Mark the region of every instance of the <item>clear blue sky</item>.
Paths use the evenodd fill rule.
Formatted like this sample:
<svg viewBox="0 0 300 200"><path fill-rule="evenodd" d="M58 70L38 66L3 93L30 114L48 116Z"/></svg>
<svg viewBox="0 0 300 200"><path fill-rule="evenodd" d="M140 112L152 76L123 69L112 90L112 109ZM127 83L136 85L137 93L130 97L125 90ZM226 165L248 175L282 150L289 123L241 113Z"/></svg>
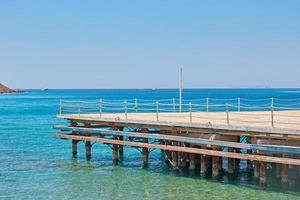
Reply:
<svg viewBox="0 0 300 200"><path fill-rule="evenodd" d="M300 0L295 0L225 0L209 0L205 1L197 0L184 0L180 1L170 0L122 0L118 1L110 0L105 1L59 0L40 1L32 0L0 1L0 81L14 88L176 88L178 84L178 67L183 65L184 73L184 86L192 88L237 87L300 87Z"/></svg>

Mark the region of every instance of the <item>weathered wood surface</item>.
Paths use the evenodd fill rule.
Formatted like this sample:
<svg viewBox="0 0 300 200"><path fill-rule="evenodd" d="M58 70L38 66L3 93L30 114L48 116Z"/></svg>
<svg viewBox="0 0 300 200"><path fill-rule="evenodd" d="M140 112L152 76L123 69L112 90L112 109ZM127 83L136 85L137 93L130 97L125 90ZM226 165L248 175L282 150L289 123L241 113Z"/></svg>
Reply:
<svg viewBox="0 0 300 200"><path fill-rule="evenodd" d="M80 133L97 133L107 135L111 135L131 137L137 137L150 139L169 140L173 141L182 142L198 145L210 145L224 147L240 148L242 149L255 150L272 151L276 152L295 153L300 153L300 147L294 146L283 145L253 144L249 144L234 142L230 142L218 140L208 139L196 138L180 136L175 136L171 135L142 133L122 131L117 131L98 128L93 128L73 127L59 126L54 128L60 129L63 131L74 131Z"/></svg>
<svg viewBox="0 0 300 200"><path fill-rule="evenodd" d="M275 126L271 128L271 115L269 111L262 111L258 112L234 112L230 113L229 125L227 126L226 113L222 112L198 112L192 113L193 119L191 124L189 120L189 113L159 113L159 122L156 118L156 113L128 113L126 120L124 113L119 113L103 114L101 119L98 114L80 114L82 115L72 114L58 115L58 117L72 120L97 122L108 126L110 123L123 124L135 126L135 125L144 126L148 128L155 128L159 127L165 129L175 127L183 129L196 130L207 130L237 132L248 132L253 134L258 133L267 133L274 134L293 135L300 136L300 111L275 111L274 114Z"/></svg>
<svg viewBox="0 0 300 200"><path fill-rule="evenodd" d="M54 134L54 137L62 139L78 140L82 141L99 142L108 144L119 145L138 147L150 148L181 152L192 153L204 155L224 157L231 158L248 160L255 161L273 163L277 163L291 165L296 165L300 166L300 159L284 158L275 157L259 155L253 155L238 153L227 152L211 150L195 148L176 146L156 144L145 143L126 141L117 140L104 138L100 138L87 136L72 135L58 134Z"/></svg>

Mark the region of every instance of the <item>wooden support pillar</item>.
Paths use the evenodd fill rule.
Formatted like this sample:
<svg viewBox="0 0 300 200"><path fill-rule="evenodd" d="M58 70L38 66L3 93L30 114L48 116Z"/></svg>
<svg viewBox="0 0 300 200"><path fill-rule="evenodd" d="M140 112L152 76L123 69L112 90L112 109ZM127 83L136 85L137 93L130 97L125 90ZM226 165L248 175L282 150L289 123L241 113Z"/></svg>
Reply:
<svg viewBox="0 0 300 200"><path fill-rule="evenodd" d="M79 141L77 140L72 140L72 154L74 158L77 157L77 151L78 153L77 146L77 145Z"/></svg>
<svg viewBox="0 0 300 200"><path fill-rule="evenodd" d="M77 127L78 125L78 123L73 121L72 120L70 124L72 128L73 127Z"/></svg>
<svg viewBox="0 0 300 200"><path fill-rule="evenodd" d="M252 161L248 160L247 160L247 170L248 172L252 172L253 170L253 166ZM252 154L252 150L247 150L247 154L251 155Z"/></svg>
<svg viewBox="0 0 300 200"><path fill-rule="evenodd" d="M196 166L195 157L197 156L193 153L190 153L189 156L189 170L193 171L194 169L195 171Z"/></svg>
<svg viewBox="0 0 300 200"><path fill-rule="evenodd" d="M206 161L207 169L209 172L212 172L212 160L213 156L211 156L207 155L206 157Z"/></svg>
<svg viewBox="0 0 300 200"><path fill-rule="evenodd" d="M282 164L281 167L281 181L283 184L287 184L288 182L288 165L286 164Z"/></svg>
<svg viewBox="0 0 300 200"><path fill-rule="evenodd" d="M219 170L221 174L223 171L223 157L219 157Z"/></svg>
<svg viewBox="0 0 300 200"><path fill-rule="evenodd" d="M84 127L86 128L90 128L91 126L91 124L89 123L84 123Z"/></svg>
<svg viewBox="0 0 300 200"><path fill-rule="evenodd" d="M117 165L118 163L118 145L114 144L113 145L113 165ZM119 138L117 136L113 136L114 140L117 140Z"/></svg>
<svg viewBox="0 0 300 200"><path fill-rule="evenodd" d="M240 169L240 165L239 167L240 163L240 159L235 159L235 167L238 171ZM241 153L241 149L237 148L235 150L236 153ZM240 136L237 136L237 142L240 143Z"/></svg>
<svg viewBox="0 0 300 200"><path fill-rule="evenodd" d="M254 178L258 179L259 177L259 162L257 161L253 161L253 166L254 174Z"/></svg>
<svg viewBox="0 0 300 200"><path fill-rule="evenodd" d="M184 152L178 152L178 165L180 168L184 168L186 165L186 157ZM185 146L185 144L181 142L180 143L179 141L178 146Z"/></svg>
<svg viewBox="0 0 300 200"><path fill-rule="evenodd" d="M148 148L144 147L142 149L142 168L147 168L148 164L149 152ZM142 128L141 132L143 133L147 133L148 131L148 129L146 128ZM142 140L146 143L148 143L148 139L146 138L145 138Z"/></svg>
<svg viewBox="0 0 300 200"><path fill-rule="evenodd" d="M233 175L231 174L235 174L234 173L235 160L232 158L228 158L228 174ZM233 148L228 148L228 152L233 152Z"/></svg>
<svg viewBox="0 0 300 200"><path fill-rule="evenodd" d="M118 149L119 147L119 152L120 156L123 156L124 150L124 149L123 145L119 145ZM124 129L124 127L119 127L118 129L119 131L123 131ZM124 140L124 136L119 136L119 140Z"/></svg>
<svg viewBox="0 0 300 200"><path fill-rule="evenodd" d="M172 165L174 169L178 169L178 152L176 151L172 151L171 155L172 157L172 164L174 165ZM172 143L173 146L177 146L178 144L178 142L172 142Z"/></svg>
<svg viewBox="0 0 300 200"><path fill-rule="evenodd" d="M173 169L177 170L178 168L178 152L176 151L172 151L171 153L172 161L172 165ZM176 135L177 134L177 130L176 129L172 129L172 134ZM172 146L178 146L178 142L172 142Z"/></svg>
<svg viewBox="0 0 300 200"><path fill-rule="evenodd" d="M149 153L148 148L142 148L142 168L146 168L148 167L148 163ZM148 143L148 139L147 138L143 140L145 141L143 142Z"/></svg>
<svg viewBox="0 0 300 200"><path fill-rule="evenodd" d="M274 165L276 165L276 177L277 179L281 179L281 166L283 165L278 163Z"/></svg>
<svg viewBox="0 0 300 200"><path fill-rule="evenodd" d="M90 141L86 141L85 144L86 155L86 159L89 160L91 159L91 146L92 146Z"/></svg>
<svg viewBox="0 0 300 200"><path fill-rule="evenodd" d="M220 157L214 156L212 158L212 177L215 178L219 177L220 175L220 159L221 161Z"/></svg>
<svg viewBox="0 0 300 200"><path fill-rule="evenodd" d="M235 159L235 163L236 169L239 169L240 167L240 159ZM237 153L241 153L241 150L239 149L235 149L236 154Z"/></svg>
<svg viewBox="0 0 300 200"><path fill-rule="evenodd" d="M124 148L123 145L119 145L119 152L120 156L123 156L124 152ZM124 136L119 136L119 140L124 140Z"/></svg>
<svg viewBox="0 0 300 200"><path fill-rule="evenodd" d="M297 170L298 180L300 180L300 166L297 166Z"/></svg>
<svg viewBox="0 0 300 200"><path fill-rule="evenodd" d="M164 140L159 140L159 144L164 145L165 145L165 144ZM161 149L162 156L163 155L165 154L165 150Z"/></svg>
<svg viewBox="0 0 300 200"><path fill-rule="evenodd" d="M169 150L165 150L165 162L168 164L172 164L170 163L171 157L171 152ZM168 141L164 141L165 146L166 145L170 145L170 142Z"/></svg>
<svg viewBox="0 0 300 200"><path fill-rule="evenodd" d="M205 155L200 155L200 173L201 175L205 175L207 172L207 156Z"/></svg>
<svg viewBox="0 0 300 200"><path fill-rule="evenodd" d="M267 172L266 163L262 162L259 162L259 181L261 185L265 185L267 180L266 179Z"/></svg>
<svg viewBox="0 0 300 200"><path fill-rule="evenodd" d="M183 152L180 152L179 156L180 154L179 163L179 167L184 168L186 167L187 161L187 153Z"/></svg>

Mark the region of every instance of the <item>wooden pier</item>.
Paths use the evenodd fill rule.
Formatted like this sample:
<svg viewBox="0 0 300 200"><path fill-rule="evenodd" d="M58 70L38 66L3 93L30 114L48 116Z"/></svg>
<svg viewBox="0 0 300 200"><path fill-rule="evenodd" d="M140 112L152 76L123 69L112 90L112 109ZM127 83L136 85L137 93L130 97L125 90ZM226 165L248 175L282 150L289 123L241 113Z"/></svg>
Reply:
<svg viewBox="0 0 300 200"><path fill-rule="evenodd" d="M72 152L75 157L77 153L77 145L79 141L85 142L86 158L90 159L92 155L92 142L97 142L112 145L112 163L117 166L119 157L124 153L123 146L141 148L142 157L141 164L143 168L147 167L151 149L159 149L164 152L166 161L176 170L187 168L191 171L199 170L200 175L209 174L216 179L226 172L229 176L238 170L240 160L247 160L247 170L263 185L267 183L268 164L276 169L275 175L285 185L289 179L289 170L294 170L300 180L300 109L276 109L273 98L269 109L259 109L255 111L241 111L242 105L237 106L235 110L229 110L230 105L226 103L224 106L225 110L209 112L209 107L204 104L204 110L196 110L192 103L187 104L186 109L178 112L174 103L161 105L156 101L152 104L153 108L146 107L151 103L138 104L136 99L131 104L127 102L112 102L110 107L101 99L96 102L84 102L84 106L77 102L69 101L65 103L61 101L59 117L67 120L71 123L67 126L54 126L63 132L54 135L55 138L72 140ZM227 166L223 166L223 159L227 159ZM104 112L109 107L110 111ZM121 111L116 109L121 107Z"/></svg>

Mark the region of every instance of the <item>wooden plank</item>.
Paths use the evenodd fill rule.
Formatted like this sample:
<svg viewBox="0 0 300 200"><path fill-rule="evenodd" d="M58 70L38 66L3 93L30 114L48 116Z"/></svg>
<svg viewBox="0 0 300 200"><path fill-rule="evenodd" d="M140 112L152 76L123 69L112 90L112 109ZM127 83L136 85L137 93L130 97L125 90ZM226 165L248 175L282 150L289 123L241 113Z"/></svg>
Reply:
<svg viewBox="0 0 300 200"><path fill-rule="evenodd" d="M99 142L103 143L120 145L138 147L142 147L158 149L173 151L183 152L190 153L201 154L213 156L217 156L231 158L248 160L265 162L272 163L279 163L283 164L296 165L300 166L300 159L284 158L266 156L258 155L252 155L239 153L235 153L227 152L202 149L186 147L166 145L157 144L143 143L127 141L123 141L103 138L90 137L86 136L73 135L57 134L52 135L57 138L66 139L80 140L87 141Z"/></svg>
<svg viewBox="0 0 300 200"><path fill-rule="evenodd" d="M237 136L241 135L253 137L271 138L284 139L296 140L300 140L300 135L286 134L278 134L274 133L270 134L265 132L260 132L260 133L248 131L247 132L243 131L233 130L225 130L219 129L201 128L184 127L176 126L178 127L166 126L160 126L148 124L147 125L141 124L133 124L128 122L126 123L121 122L117 121L113 122L99 121L95 121L84 119L77 119L75 120L79 123L83 123L86 121L90 121L88 122L95 124L93 125L110 126L108 127L115 126L120 126L146 128L157 129L165 131L170 131L175 128L179 132L185 132L191 134L198 134L196 133L205 134L217 134L227 136Z"/></svg>
<svg viewBox="0 0 300 200"><path fill-rule="evenodd" d="M170 140L198 145L210 145L224 147L228 147L245 149L250 150L260 150L277 152L294 153L300 153L300 147L289 146L269 145L247 144L244 143L230 142L216 140L212 140L197 138L185 137L181 136L177 136L158 134L141 133L121 131L116 131L104 129L94 128L73 127L59 126L54 128L60 129L63 131L73 131L83 133L96 133L109 135L113 135L131 137L136 137L152 139L166 140Z"/></svg>
<svg viewBox="0 0 300 200"><path fill-rule="evenodd" d="M123 119L119 117L117 118L101 118L93 117L93 114L86 114L85 116L71 115L57 115L57 117L72 120L72 119L83 120L90 120L96 122L105 122L116 123L131 124L134 126L143 125L159 127L172 127L185 128L208 129L216 130L231 131L236 131L256 133L268 133L272 134L293 135L300 135L300 129L287 129L271 128L257 127L253 127L225 125L202 123L193 123L171 122L175 120L163 121L151 121L139 120L139 118L133 119ZM174 116L178 115L180 118L180 113L168 113L174 115ZM143 113L150 115L154 113ZM143 114L142 112L138 114ZM115 114L111 114L112 116Z"/></svg>

